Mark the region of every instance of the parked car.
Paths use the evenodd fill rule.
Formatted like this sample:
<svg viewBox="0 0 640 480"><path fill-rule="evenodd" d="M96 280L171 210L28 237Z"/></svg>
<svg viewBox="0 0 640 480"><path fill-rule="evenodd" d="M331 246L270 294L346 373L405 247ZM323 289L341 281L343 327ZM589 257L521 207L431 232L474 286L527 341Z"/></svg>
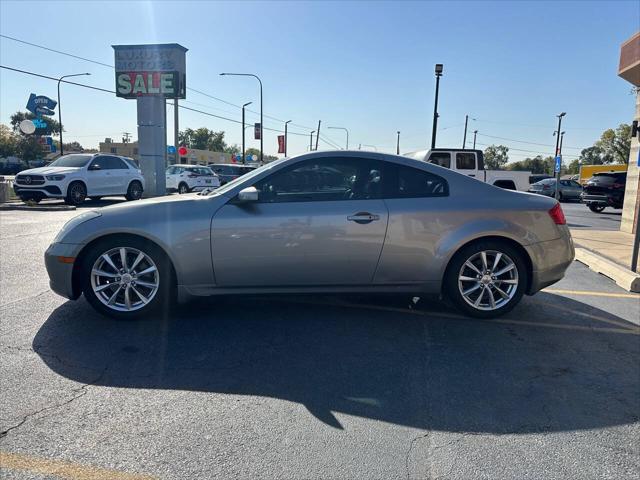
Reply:
<svg viewBox="0 0 640 480"><path fill-rule="evenodd" d="M484 163L484 155L482 150L435 148L430 150L426 150L405 154L405 156L435 164L444 167L486 183L505 189L527 192L530 184L529 179L531 172L525 171L495 170L486 170Z"/></svg>
<svg viewBox="0 0 640 480"><path fill-rule="evenodd" d="M29 168L26 164L22 163L9 163L8 162L0 164L0 175L15 175L20 172Z"/></svg>
<svg viewBox="0 0 640 480"><path fill-rule="evenodd" d="M189 192L212 188L216 188L220 186L220 181L218 175L214 173L212 169L208 167L197 165L178 164L169 166L166 172L166 188L170 191L176 191L182 195Z"/></svg>
<svg viewBox="0 0 640 480"><path fill-rule="evenodd" d="M583 185L585 185L592 177L598 173L620 173L627 172L628 166L627 164L607 164L605 165L584 165L580 166L580 168L577 181Z"/></svg>
<svg viewBox="0 0 640 480"><path fill-rule="evenodd" d="M59 198L64 199L66 203L73 205L82 204L88 196L95 200L105 196L125 196L127 200L138 200L143 196L144 180L141 173L127 157L99 153L97 154L71 154L62 156L45 167L24 170L16 176L13 186L15 193L24 201L33 201L38 202L44 198Z"/></svg>
<svg viewBox="0 0 640 480"><path fill-rule="evenodd" d="M555 178L551 175L545 174L533 174L529 176L529 183L532 185L543 180L551 178Z"/></svg>
<svg viewBox="0 0 640 480"><path fill-rule="evenodd" d="M591 211L598 213L602 212L606 207L619 208L623 207L627 173L625 172L601 172L596 174L587 181L581 198Z"/></svg>
<svg viewBox="0 0 640 480"><path fill-rule="evenodd" d="M245 174L250 172L256 168L254 167L245 165L229 164L214 164L210 166L220 179L220 184L223 185Z"/></svg>
<svg viewBox="0 0 640 480"><path fill-rule="evenodd" d="M560 204L551 198L500 189L433 164L375 152L315 152L271 162L207 194L161 197L84 213L67 222L44 255L52 290L74 300L82 294L102 314L125 319L165 310L174 298L183 301L190 297L223 294L334 292L405 293L413 295L446 293L460 310L472 316L487 318L506 313L519 302L524 293L530 295L561 279L574 258L574 249Z"/></svg>
<svg viewBox="0 0 640 480"><path fill-rule="evenodd" d="M559 201L576 200L580 200L583 189L580 184L572 180L561 179L559 183L558 191L558 197ZM531 193L535 193L551 197L555 197L556 187L556 178L550 178L538 182L530 186L528 191Z"/></svg>

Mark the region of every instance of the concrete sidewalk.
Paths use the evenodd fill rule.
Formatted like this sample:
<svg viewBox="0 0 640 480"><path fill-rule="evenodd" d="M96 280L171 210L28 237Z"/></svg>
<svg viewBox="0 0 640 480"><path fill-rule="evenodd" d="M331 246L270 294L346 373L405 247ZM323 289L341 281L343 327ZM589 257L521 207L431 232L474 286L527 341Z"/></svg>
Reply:
<svg viewBox="0 0 640 480"><path fill-rule="evenodd" d="M634 236L629 233L618 231L590 230L585 229L572 229L571 233L576 249L576 259L598 272L612 279L620 286L629 291L640 292L640 275L630 269Z"/></svg>

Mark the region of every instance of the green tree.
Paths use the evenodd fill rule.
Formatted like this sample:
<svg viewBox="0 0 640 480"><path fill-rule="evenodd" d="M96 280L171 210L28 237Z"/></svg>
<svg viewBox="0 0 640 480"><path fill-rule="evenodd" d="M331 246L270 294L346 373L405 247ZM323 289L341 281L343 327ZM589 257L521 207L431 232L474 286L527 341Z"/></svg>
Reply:
<svg viewBox="0 0 640 480"><path fill-rule="evenodd" d="M183 131L179 132L179 143L193 149L208 150L218 152L224 152L227 146L224 140L225 131L215 132L204 127L202 127L195 130L188 128Z"/></svg>
<svg viewBox="0 0 640 480"><path fill-rule="evenodd" d="M533 158L526 158L523 160L509 164L508 169L516 171L529 171L534 174L550 174L553 172L554 164L554 160L552 156L544 157L540 155Z"/></svg>
<svg viewBox="0 0 640 480"><path fill-rule="evenodd" d="M16 156L25 161L40 159L44 156L42 146L38 142L38 137L31 135L21 135L17 143L17 147Z"/></svg>
<svg viewBox="0 0 640 480"><path fill-rule="evenodd" d="M614 130L609 128L603 132L600 139L594 145L601 149L604 154L607 163L627 164L629 158L631 142L631 125L622 123Z"/></svg>
<svg viewBox="0 0 640 480"><path fill-rule="evenodd" d="M0 124L0 157L4 157L15 156L17 151L17 137L9 127L3 124Z"/></svg>
<svg viewBox="0 0 640 480"><path fill-rule="evenodd" d="M225 147L224 152L232 155L235 155L242 152L239 151L241 150L239 146L236 144L233 145Z"/></svg>
<svg viewBox="0 0 640 480"><path fill-rule="evenodd" d="M490 170L499 170L507 164L508 160L508 154L509 148L503 145L491 145L485 149L484 153L484 157L485 167Z"/></svg>
<svg viewBox="0 0 640 480"><path fill-rule="evenodd" d="M598 146L594 146L583 149L580 154L579 159L579 163L585 165L600 165L606 163L610 163L612 159L611 158L607 158L603 150Z"/></svg>

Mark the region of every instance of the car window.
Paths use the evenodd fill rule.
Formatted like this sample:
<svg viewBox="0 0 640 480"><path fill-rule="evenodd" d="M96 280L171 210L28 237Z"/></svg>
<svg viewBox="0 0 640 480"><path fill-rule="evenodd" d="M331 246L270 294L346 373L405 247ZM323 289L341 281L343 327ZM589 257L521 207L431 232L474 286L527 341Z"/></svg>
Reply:
<svg viewBox="0 0 640 480"><path fill-rule="evenodd" d="M381 198L382 179L380 163L374 160L350 158L326 158L306 161L273 174L258 182L254 186L259 192L259 201L266 203L291 202L330 201Z"/></svg>
<svg viewBox="0 0 640 480"><path fill-rule="evenodd" d="M456 155L456 169L470 169L475 170L476 167L475 154L471 152L457 152Z"/></svg>
<svg viewBox="0 0 640 480"><path fill-rule="evenodd" d="M106 157L107 161L107 168L111 170L120 170L124 169L127 170L128 168L124 161L117 157L112 156L108 156Z"/></svg>
<svg viewBox="0 0 640 480"><path fill-rule="evenodd" d="M226 175L233 174L227 166L219 166L221 165L213 167L213 168L216 173L223 175Z"/></svg>
<svg viewBox="0 0 640 480"><path fill-rule="evenodd" d="M107 170L108 168L108 157L106 156L96 156L91 163L90 167L93 168L99 167L100 170Z"/></svg>
<svg viewBox="0 0 640 480"><path fill-rule="evenodd" d="M565 180L560 180L560 185L565 186L569 186L569 182Z"/></svg>
<svg viewBox="0 0 640 480"><path fill-rule="evenodd" d="M167 175L173 175L175 172L176 168L174 167L169 167L166 172Z"/></svg>
<svg viewBox="0 0 640 480"><path fill-rule="evenodd" d="M582 188L582 186L577 182L572 180L571 182L570 180L570 185L575 188Z"/></svg>
<svg viewBox="0 0 640 480"><path fill-rule="evenodd" d="M384 198L411 198L432 197L447 196L449 192L448 185L445 179L437 175L415 168L394 164L389 164L384 168L385 180L385 187Z"/></svg>
<svg viewBox="0 0 640 480"><path fill-rule="evenodd" d="M450 169L451 157L449 152L433 152L430 156L428 162Z"/></svg>

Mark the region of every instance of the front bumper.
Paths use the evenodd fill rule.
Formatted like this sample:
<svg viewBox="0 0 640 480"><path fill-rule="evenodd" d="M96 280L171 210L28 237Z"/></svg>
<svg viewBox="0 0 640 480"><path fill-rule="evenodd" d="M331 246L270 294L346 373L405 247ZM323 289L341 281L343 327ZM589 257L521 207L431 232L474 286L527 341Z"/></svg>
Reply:
<svg viewBox="0 0 640 480"><path fill-rule="evenodd" d="M73 244L54 243L49 246L44 255L45 264L50 281L50 288L59 295L74 300L80 296L81 291L73 282L73 277L75 262L71 263L67 263L60 260L61 256L67 259L75 258L81 246Z"/></svg>
<svg viewBox="0 0 640 480"><path fill-rule="evenodd" d="M528 289L527 294L531 295L546 287L555 283L562 279L567 269L573 261L575 256L575 251L572 239L568 229L565 225L563 228L563 234L560 238L553 240L529 245L525 247L532 261L532 275L531 282Z"/></svg>
<svg viewBox="0 0 640 480"><path fill-rule="evenodd" d="M16 195L19 196L27 194L33 195L36 194L43 197L52 198L60 198L64 197L62 189L57 185L47 185L29 186L13 183L13 189Z"/></svg>

